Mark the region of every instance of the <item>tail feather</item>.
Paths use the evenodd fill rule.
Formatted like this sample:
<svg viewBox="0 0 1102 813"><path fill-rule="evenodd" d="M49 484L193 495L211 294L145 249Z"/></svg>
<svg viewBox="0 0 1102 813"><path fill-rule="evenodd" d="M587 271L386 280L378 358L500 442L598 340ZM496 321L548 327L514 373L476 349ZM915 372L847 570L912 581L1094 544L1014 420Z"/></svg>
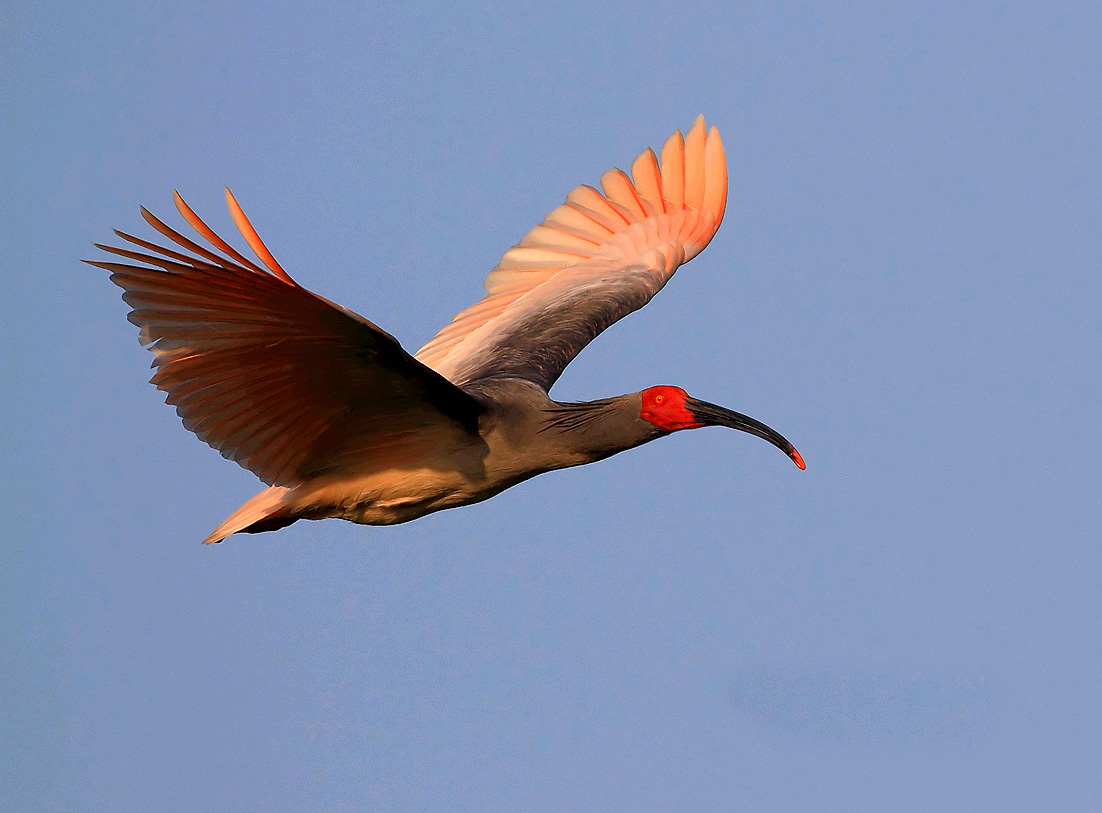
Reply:
<svg viewBox="0 0 1102 813"><path fill-rule="evenodd" d="M232 534L239 532L258 532L278 529L294 522L297 518L284 513L286 506L286 499L291 489L281 486L271 486L250 499L234 512L203 540L204 544L218 543Z"/></svg>

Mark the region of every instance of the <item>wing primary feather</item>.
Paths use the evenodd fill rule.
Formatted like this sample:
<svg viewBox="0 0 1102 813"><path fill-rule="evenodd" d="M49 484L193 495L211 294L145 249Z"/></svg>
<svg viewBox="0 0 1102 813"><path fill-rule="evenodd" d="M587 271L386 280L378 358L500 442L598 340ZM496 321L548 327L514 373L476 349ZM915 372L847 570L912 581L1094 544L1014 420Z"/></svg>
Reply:
<svg viewBox="0 0 1102 813"><path fill-rule="evenodd" d="M174 259L154 255L99 243L92 243L95 247L109 253L150 264L175 274L184 274L189 271L193 271L196 261L180 255L183 262L179 262ZM216 273L220 271L225 272L220 267L210 266L208 272L212 271Z"/></svg>
<svg viewBox="0 0 1102 813"><path fill-rule="evenodd" d="M263 242L243 211L228 186L225 190L227 205L235 224L250 247L273 274L292 286L297 287L297 284L279 264Z"/></svg>
<svg viewBox="0 0 1102 813"><path fill-rule="evenodd" d="M586 218L596 225L602 227L610 236L618 232L623 227L618 224L609 225L611 218L601 213L588 208L582 204L574 201L568 201L565 205L581 216ZM607 241L607 236L602 243Z"/></svg>
<svg viewBox="0 0 1102 813"><path fill-rule="evenodd" d="M704 202L705 182L705 161L706 139L705 125L703 116L699 116L690 129L685 138L685 159L684 174L685 180L684 203L688 207L701 211Z"/></svg>
<svg viewBox="0 0 1102 813"><path fill-rule="evenodd" d="M616 167L605 172L601 177L600 182L606 196L611 203L619 205L629 212L632 221L642 221L648 216L648 212L641 202L637 193L629 177L621 170Z"/></svg>
<svg viewBox="0 0 1102 813"><path fill-rule="evenodd" d="M114 234L131 243L198 268L208 270L225 267L221 265L215 265L185 254L167 248L134 236L115 228Z"/></svg>
<svg viewBox="0 0 1102 813"><path fill-rule="evenodd" d="M663 197L661 183L661 175L657 157L652 149L646 148L635 160L632 165L631 173L634 186L642 203L648 208L648 215L663 214L667 211Z"/></svg>
<svg viewBox="0 0 1102 813"><path fill-rule="evenodd" d="M574 227L545 221L531 230L517 245L522 246L543 246L569 248L580 248L588 254L598 247L602 242Z"/></svg>
<svg viewBox="0 0 1102 813"><path fill-rule="evenodd" d="M263 273L262 269L250 260L245 257L215 233L190 207L184 200L178 191L174 189L173 194L174 202L179 213L193 228L213 245L254 272Z"/></svg>
<svg viewBox="0 0 1102 813"><path fill-rule="evenodd" d="M728 192L728 174L723 145L718 129L713 126L709 132L705 148L705 169L706 183L704 195L703 211L711 213L714 217L715 229L723 220Z"/></svg>
<svg viewBox="0 0 1102 813"><path fill-rule="evenodd" d="M661 149L661 171L663 195L668 205L666 211L673 212L680 211L684 205L685 171L685 148L684 139L681 131L677 129L667 140Z"/></svg>
<svg viewBox="0 0 1102 813"><path fill-rule="evenodd" d="M143 206L139 209L147 223L163 235L180 245L223 268L231 268L227 260L197 244L165 224Z"/></svg>
<svg viewBox="0 0 1102 813"><path fill-rule="evenodd" d="M142 267L119 263L90 260L81 260L81 262L115 273L125 274L129 272L138 271L145 271L149 270Z"/></svg>
<svg viewBox="0 0 1102 813"><path fill-rule="evenodd" d="M623 207L619 207L605 197L600 191L589 185L584 184L576 187L569 192L566 199L568 204L581 207L586 210L590 217L600 223L611 233L616 233L626 225L632 225L633 219L624 213Z"/></svg>

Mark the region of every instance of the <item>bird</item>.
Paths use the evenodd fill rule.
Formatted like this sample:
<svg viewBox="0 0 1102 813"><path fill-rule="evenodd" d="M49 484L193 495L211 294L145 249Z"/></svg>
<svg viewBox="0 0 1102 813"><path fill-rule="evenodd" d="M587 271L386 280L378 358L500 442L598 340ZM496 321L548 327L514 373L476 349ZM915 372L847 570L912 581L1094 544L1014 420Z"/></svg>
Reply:
<svg viewBox="0 0 1102 813"><path fill-rule="evenodd" d="M657 154L648 147L631 163L631 175L614 167L600 177L600 188L581 184L503 256L485 279L485 297L453 318L412 356L393 336L359 315L304 288L284 270L259 236L229 188L224 191L232 221L261 264L255 263L216 234L174 190L175 208L209 248L176 231L141 206L141 215L170 245L164 245L114 230L129 247L93 243L113 258L83 261L110 272L110 280L121 288L141 342L154 353L152 384L163 391L188 430L226 457L252 472L267 486L216 527L202 542L216 544L232 534L275 531L302 519L338 518L365 525L390 525L484 500L540 473L590 463L679 431L708 426L729 427L760 437L782 450L802 470L806 464L791 443L772 428L746 415L691 397L681 387L664 385L590 402L555 402L548 393L569 362L602 331L654 298L678 268L704 250L722 223L727 199L727 164L719 132L699 116L685 134L675 130Z"/></svg>

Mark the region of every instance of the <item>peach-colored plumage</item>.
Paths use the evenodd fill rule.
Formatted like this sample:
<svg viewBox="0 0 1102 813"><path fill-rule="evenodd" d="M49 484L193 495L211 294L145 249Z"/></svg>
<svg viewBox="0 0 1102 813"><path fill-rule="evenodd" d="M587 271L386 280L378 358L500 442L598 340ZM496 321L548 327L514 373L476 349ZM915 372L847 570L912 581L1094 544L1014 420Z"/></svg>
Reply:
<svg viewBox="0 0 1102 813"><path fill-rule="evenodd" d="M652 150L647 149L632 162L634 182L622 170L611 169L600 178L605 194L585 184L570 191L566 203L553 211L504 255L485 280L486 298L456 316L416 353L416 358L452 380L462 380L471 360L487 352L516 319L540 310L550 294L559 293L551 281L562 272L576 272L576 280L617 273L655 260L661 264L649 270L668 280L678 265L693 258L709 243L721 224L727 196L727 173L722 141L714 126L708 133L701 115L684 138L677 130L662 148L663 163L661 169ZM668 244L668 250L647 254Z"/></svg>
<svg viewBox="0 0 1102 813"><path fill-rule="evenodd" d="M546 393L571 359L607 326L648 302L678 268L705 248L722 222L727 192L727 171L720 134L700 117L685 136L675 131L657 156L648 148L632 162L632 176L616 168L603 174L600 187L580 186L504 255L485 280L486 297L458 314L413 356L370 321L301 287L277 262L227 188L226 199L234 224L263 265L252 262L222 239L174 192L176 206L184 220L217 251L199 245L141 209L147 223L189 254L117 231L118 236L142 250L96 245L132 263L96 261L122 289L141 339L155 353L153 384L166 392L188 430L271 485L223 522L205 541L214 543L237 531L273 530L301 518L339 517L373 525L405 521L439 509L481 500L540 472L597 459L677 429L720 423L763 436L803 464L788 442L757 421L692 399L676 388L660 388L589 404L556 404Z"/></svg>

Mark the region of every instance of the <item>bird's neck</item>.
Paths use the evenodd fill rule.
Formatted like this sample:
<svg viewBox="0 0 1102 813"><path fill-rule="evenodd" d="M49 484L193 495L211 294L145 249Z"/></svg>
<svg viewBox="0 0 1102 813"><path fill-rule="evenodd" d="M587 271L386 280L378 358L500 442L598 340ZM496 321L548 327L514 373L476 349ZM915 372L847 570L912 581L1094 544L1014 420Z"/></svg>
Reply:
<svg viewBox="0 0 1102 813"><path fill-rule="evenodd" d="M548 447L562 456L564 465L578 465L599 460L637 446L659 436L662 432L641 418L639 396L635 394L589 402L569 403L555 403L547 410L539 433Z"/></svg>

